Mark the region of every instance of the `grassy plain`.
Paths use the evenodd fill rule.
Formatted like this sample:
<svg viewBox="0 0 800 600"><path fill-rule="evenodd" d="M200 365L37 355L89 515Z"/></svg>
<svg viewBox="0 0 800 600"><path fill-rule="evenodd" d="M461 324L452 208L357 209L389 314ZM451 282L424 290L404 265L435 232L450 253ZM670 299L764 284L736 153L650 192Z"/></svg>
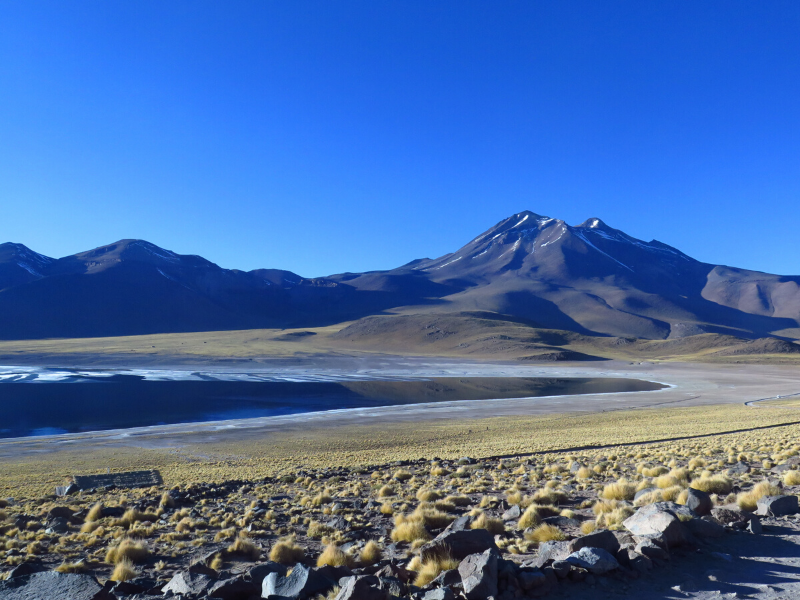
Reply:
<svg viewBox="0 0 800 600"><path fill-rule="evenodd" d="M121 438L109 435L73 436L73 441L58 443L25 439L0 442L0 496L32 497L50 492L70 475L153 468L159 469L167 485L255 478L291 474L302 468L344 467L353 468L421 458L457 459L465 455L477 458L569 453L584 449L611 448L634 444L667 445L699 441L730 445L771 445L774 439L800 435L800 403L791 400L769 408L735 405L610 411L598 413L580 413L391 423L387 425L357 425L341 427L290 427L284 431L230 430L211 434L188 433Z"/></svg>

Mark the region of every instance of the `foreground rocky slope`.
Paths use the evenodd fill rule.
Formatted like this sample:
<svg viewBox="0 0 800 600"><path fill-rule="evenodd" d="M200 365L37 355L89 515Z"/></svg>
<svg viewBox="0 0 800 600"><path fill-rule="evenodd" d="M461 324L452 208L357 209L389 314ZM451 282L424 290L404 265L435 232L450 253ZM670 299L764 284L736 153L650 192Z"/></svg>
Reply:
<svg viewBox="0 0 800 600"><path fill-rule="evenodd" d="M742 557L761 538L778 558L796 553L800 445L773 432L770 440L754 437L750 445L724 446L709 440L688 446L628 447L613 451L500 459L421 460L357 469L299 469L280 478L133 490L103 489L68 496L3 500L0 546L6 567L0 589L2 598L133 598L164 597L240 599L328 598L357 599L527 598L555 594L593 598L607 592L627 592L638 598L737 590ZM751 581L770 579L749 562ZM773 581L773 588L793 583Z"/></svg>

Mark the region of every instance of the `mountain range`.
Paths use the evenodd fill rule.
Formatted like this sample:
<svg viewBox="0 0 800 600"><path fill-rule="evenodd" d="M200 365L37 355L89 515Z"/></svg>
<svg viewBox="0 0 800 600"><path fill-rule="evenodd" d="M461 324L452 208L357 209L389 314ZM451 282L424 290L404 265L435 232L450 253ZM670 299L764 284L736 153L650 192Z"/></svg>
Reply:
<svg viewBox="0 0 800 600"><path fill-rule="evenodd" d="M721 333L749 339L763 337L800 338L800 276L781 276L700 262L659 241L641 241L594 218L573 227L560 220L525 211L506 218L453 253L434 259L419 259L392 270L308 278L280 269L228 270L195 255L180 255L142 240L125 240L60 259L43 256L18 243L0 244L0 339L26 339L60 337L94 337L195 331L322 326L387 313L448 313L470 311L503 314L539 327L572 331L588 335L651 339L683 337L703 333Z"/></svg>

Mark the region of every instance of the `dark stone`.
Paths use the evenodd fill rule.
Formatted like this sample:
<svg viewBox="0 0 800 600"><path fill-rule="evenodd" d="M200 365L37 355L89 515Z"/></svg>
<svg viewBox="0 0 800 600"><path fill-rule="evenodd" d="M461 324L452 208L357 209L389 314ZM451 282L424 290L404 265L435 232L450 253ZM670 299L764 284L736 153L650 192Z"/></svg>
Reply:
<svg viewBox="0 0 800 600"><path fill-rule="evenodd" d="M569 556L565 561L597 575L603 574L619 568L619 564L615 557L610 553L602 548L588 547L584 547Z"/></svg>
<svg viewBox="0 0 800 600"><path fill-rule="evenodd" d="M379 588L388 592L392 596L398 597L405 596L408 590L408 586L398 578L394 577L383 577L379 579ZM445 573L455 572L457 576L457 571L446 571Z"/></svg>
<svg viewBox="0 0 800 600"><path fill-rule="evenodd" d="M536 566L541 567L549 561L562 560L571 554L570 547L570 542L564 541L551 541L541 543L538 549L537 556L534 562Z"/></svg>
<svg viewBox="0 0 800 600"><path fill-rule="evenodd" d="M488 549L482 553L468 555L460 564L458 570L461 576L464 593L468 600L485 600L491 596L496 596L498 592L498 562L499 554L496 549Z"/></svg>
<svg viewBox="0 0 800 600"><path fill-rule="evenodd" d="M456 597L454 593L451 589L446 587L436 589L427 591L422 597L422 600L456 600Z"/></svg>
<svg viewBox="0 0 800 600"><path fill-rule="evenodd" d="M692 535L703 538L718 538L725 535L725 528L711 519L693 519L683 524Z"/></svg>
<svg viewBox="0 0 800 600"><path fill-rule="evenodd" d="M336 583L312 569L302 564L297 564L289 575L284 577L275 572L268 574L262 583L262 597L269 599L273 597L291 598L295 600L304 600L311 596L329 591Z"/></svg>
<svg viewBox="0 0 800 600"><path fill-rule="evenodd" d="M183 594L184 595L194 595L199 596L206 593L215 580L207 575L194 573L184 571L175 574L171 580L164 586L163 591L165 594L171 592L175 595Z"/></svg>
<svg viewBox="0 0 800 600"><path fill-rule="evenodd" d="M796 514L798 511L798 497L793 495L786 496L765 496L757 500L757 507L756 514L763 516L780 516Z"/></svg>
<svg viewBox="0 0 800 600"><path fill-rule="evenodd" d="M713 503L709 494L705 492L690 487L688 490L688 495L686 503L686 507L693 511L697 516L704 516L712 513Z"/></svg>
<svg viewBox="0 0 800 600"><path fill-rule="evenodd" d="M451 586L456 584L462 580L459 571L456 569L451 569L441 572L431 583L434 585L440 587Z"/></svg>
<svg viewBox="0 0 800 600"><path fill-rule="evenodd" d="M511 521L518 520L521 515L521 510L519 505L513 505L503 513L502 518L503 521Z"/></svg>
<svg viewBox="0 0 800 600"><path fill-rule="evenodd" d="M65 518L57 517L47 522L46 529L46 534L63 534L69 532L69 521Z"/></svg>
<svg viewBox="0 0 800 600"><path fill-rule="evenodd" d="M564 560L556 560L551 565L553 570L557 577L561 579L565 579L569 574L572 567L571 563Z"/></svg>
<svg viewBox="0 0 800 600"><path fill-rule="evenodd" d="M585 547L602 549L612 554L616 553L620 547L619 541L612 531L604 530L592 533L570 541L568 547L570 555Z"/></svg>
<svg viewBox="0 0 800 600"><path fill-rule="evenodd" d="M748 515L745 515L741 510L722 507L717 507L712 509L711 514L716 521L723 525L727 525L731 523L746 523L749 519Z"/></svg>
<svg viewBox="0 0 800 600"><path fill-rule="evenodd" d="M4 600L54 600L58 599L81 600L111 600L112 596L106 593L94 577L84 574L64 574L53 571L47 571L16 577L0 582L0 597Z"/></svg>
<svg viewBox="0 0 800 600"><path fill-rule="evenodd" d="M423 563L433 557L448 555L457 560L462 560L471 554L478 554L491 549L497 550L493 535L485 529L466 529L454 531L445 531L430 542L422 547L420 556Z"/></svg>
<svg viewBox="0 0 800 600"><path fill-rule="evenodd" d="M345 583L335 600L390 600L390 595L388 591L379 587L380 582L376 576L352 576L347 578Z"/></svg>
<svg viewBox="0 0 800 600"><path fill-rule="evenodd" d="M522 589L529 591L543 586L546 582L546 577L542 572L537 570L523 569L518 573L516 577Z"/></svg>
<svg viewBox="0 0 800 600"><path fill-rule="evenodd" d="M286 574L286 567L275 562L269 561L250 568L247 573L251 580L258 584L259 588L265 577L271 573L276 573L282 577Z"/></svg>
<svg viewBox="0 0 800 600"><path fill-rule="evenodd" d="M241 574L233 578L217 582L212 586L208 592L208 597L223 600L248 600L253 596L258 596L261 590L260 582L258 583L246 578Z"/></svg>
<svg viewBox="0 0 800 600"><path fill-rule="evenodd" d="M64 506L57 506L50 509L47 514L47 518L50 519L60 518L65 519L69 519L74 515L74 511L68 507Z"/></svg>
<svg viewBox="0 0 800 600"><path fill-rule="evenodd" d="M750 471L750 467L746 464L741 462L737 462L736 464L732 466L727 470L728 474L735 475L741 475Z"/></svg>
<svg viewBox="0 0 800 600"><path fill-rule="evenodd" d="M8 579L19 577L36 573L43 572L48 570L45 566L38 562L31 561L29 562L24 562L17 566L11 569L8 575Z"/></svg>
<svg viewBox="0 0 800 600"><path fill-rule="evenodd" d="M676 546L686 543L687 539L687 534L681 522L672 512L656 510L644 510L650 507L644 507L623 522L624 526L632 533L637 536L646 536L657 538L669 547Z"/></svg>

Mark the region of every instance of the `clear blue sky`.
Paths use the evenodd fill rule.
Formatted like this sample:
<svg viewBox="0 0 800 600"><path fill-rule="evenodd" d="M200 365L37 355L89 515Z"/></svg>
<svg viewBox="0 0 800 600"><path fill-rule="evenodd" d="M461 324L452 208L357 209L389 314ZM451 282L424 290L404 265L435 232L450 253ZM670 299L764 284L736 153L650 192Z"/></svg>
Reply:
<svg viewBox="0 0 800 600"><path fill-rule="evenodd" d="M129 237L143 238L175 251L202 255L229 268L280 267L308 276L394 267L413 259L450 252L506 216L527 209L575 224L593 216L640 238L670 243L698 259L785 274L800 274L800 1L480 1L147 1L1 2L0 12L0 241L18 241L50 256L63 256Z"/></svg>

